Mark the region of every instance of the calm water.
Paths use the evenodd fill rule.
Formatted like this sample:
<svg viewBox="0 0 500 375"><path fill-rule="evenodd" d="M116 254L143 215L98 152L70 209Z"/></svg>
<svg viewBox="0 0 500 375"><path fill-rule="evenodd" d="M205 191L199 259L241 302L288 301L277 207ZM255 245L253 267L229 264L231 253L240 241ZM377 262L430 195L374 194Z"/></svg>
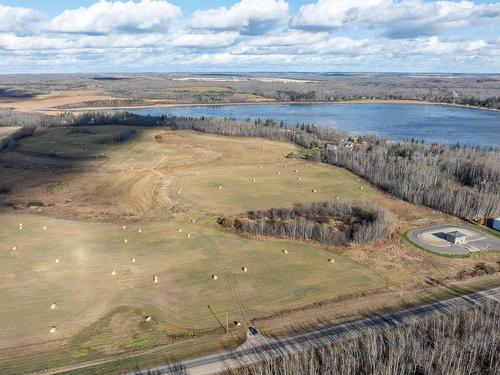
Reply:
<svg viewBox="0 0 500 375"><path fill-rule="evenodd" d="M393 139L413 138L427 142L437 142L447 144L461 144L500 147L500 112L453 107L426 105L396 104L271 104L257 105L199 106L139 109L133 109L133 113L157 115L162 114L197 117L202 116L233 117L242 120L248 118L270 118L278 121L282 120L291 125L298 123L312 123L323 126L339 128L355 134L375 134Z"/></svg>

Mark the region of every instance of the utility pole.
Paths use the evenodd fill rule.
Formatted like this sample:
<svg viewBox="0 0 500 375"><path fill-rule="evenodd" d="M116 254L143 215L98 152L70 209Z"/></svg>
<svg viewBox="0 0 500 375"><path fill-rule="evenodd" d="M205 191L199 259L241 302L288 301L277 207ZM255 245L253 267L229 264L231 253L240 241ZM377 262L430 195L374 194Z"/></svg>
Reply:
<svg viewBox="0 0 500 375"><path fill-rule="evenodd" d="M223 330L224 328L224 326L223 325L218 318L210 306L209 304L208 307L208 308L218 323ZM226 327L226 331L227 333L227 329Z"/></svg>

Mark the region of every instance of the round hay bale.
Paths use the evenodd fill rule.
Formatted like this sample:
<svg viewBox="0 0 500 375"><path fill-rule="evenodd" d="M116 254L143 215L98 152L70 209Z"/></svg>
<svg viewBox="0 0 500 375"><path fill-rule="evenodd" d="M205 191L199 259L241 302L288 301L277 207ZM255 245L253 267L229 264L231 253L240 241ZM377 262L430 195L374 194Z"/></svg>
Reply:
<svg viewBox="0 0 500 375"><path fill-rule="evenodd" d="M296 169L293 171L296 173L300 172Z"/></svg>
<svg viewBox="0 0 500 375"><path fill-rule="evenodd" d="M191 234L187 233L189 234L186 234L186 237L189 238L191 237Z"/></svg>
<svg viewBox="0 0 500 375"><path fill-rule="evenodd" d="M136 258L131 258L131 262L134 263L136 262Z"/></svg>
<svg viewBox="0 0 500 375"><path fill-rule="evenodd" d="M52 303L50 307L52 311L53 310L56 309L57 306L56 303Z"/></svg>
<svg viewBox="0 0 500 375"><path fill-rule="evenodd" d="M335 263L335 260L332 258L331 258L327 261L330 261L328 262L332 264Z"/></svg>
<svg viewBox="0 0 500 375"><path fill-rule="evenodd" d="M143 230L139 228L138 231L138 233L141 233L142 231Z"/></svg>
<svg viewBox="0 0 500 375"><path fill-rule="evenodd" d="M183 229L182 228L178 228L178 231L179 233L183 231Z"/></svg>
<svg viewBox="0 0 500 375"><path fill-rule="evenodd" d="M247 272L248 271L247 267L243 266L245 267L242 267L243 272Z"/></svg>
<svg viewBox="0 0 500 375"><path fill-rule="evenodd" d="M220 190L222 190L222 185L219 185L218 188Z"/></svg>
<svg viewBox="0 0 500 375"><path fill-rule="evenodd" d="M57 329L55 326L52 326L49 331L51 334L55 333Z"/></svg>
<svg viewBox="0 0 500 375"><path fill-rule="evenodd" d="M60 263L60 262L59 258L56 258L55 261L56 264Z"/></svg>
<svg viewBox="0 0 500 375"><path fill-rule="evenodd" d="M252 178L252 182L256 182L256 179L254 178Z"/></svg>
<svg viewBox="0 0 500 375"><path fill-rule="evenodd" d="M147 322L150 322L152 319L153 318L149 315L148 314L145 318L146 323Z"/></svg>
<svg viewBox="0 0 500 375"><path fill-rule="evenodd" d="M125 224L123 227L122 225L122 229L125 230L127 228Z"/></svg>
<svg viewBox="0 0 500 375"><path fill-rule="evenodd" d="M301 178L299 177L296 179L299 181L301 181Z"/></svg>
<svg viewBox="0 0 500 375"><path fill-rule="evenodd" d="M363 190L363 187L361 185L360 190Z"/></svg>
<svg viewBox="0 0 500 375"><path fill-rule="evenodd" d="M241 326L241 322L235 321L234 320L234 325L239 326Z"/></svg>
<svg viewBox="0 0 500 375"><path fill-rule="evenodd" d="M285 254L286 254L289 252L285 249L284 249L281 251Z"/></svg>
<svg viewBox="0 0 500 375"><path fill-rule="evenodd" d="M47 226L45 226L44 225L43 230L47 230Z"/></svg>
<svg viewBox="0 0 500 375"><path fill-rule="evenodd" d="M280 171L277 171L277 175L280 175Z"/></svg>
<svg viewBox="0 0 500 375"><path fill-rule="evenodd" d="M111 273L112 276L115 276L116 275L116 271L114 269Z"/></svg>
<svg viewBox="0 0 500 375"><path fill-rule="evenodd" d="M218 278L219 277L215 274L213 274L212 277L213 280L217 280Z"/></svg>
<svg viewBox="0 0 500 375"><path fill-rule="evenodd" d="M315 193L318 191L315 189L313 189L312 192Z"/></svg>
<svg viewBox="0 0 500 375"><path fill-rule="evenodd" d="M340 199L339 196L336 196L336 200L339 200Z"/></svg>
<svg viewBox="0 0 500 375"><path fill-rule="evenodd" d="M153 278L153 283L156 284L159 282L158 276L156 275L154 275Z"/></svg>
<svg viewBox="0 0 500 375"><path fill-rule="evenodd" d="M182 191L180 189L179 191L178 189L177 194L180 195Z"/></svg>
<svg viewBox="0 0 500 375"><path fill-rule="evenodd" d="M287 168L287 165L285 164L282 166L285 168Z"/></svg>
<svg viewBox="0 0 500 375"><path fill-rule="evenodd" d="M305 168L307 165L307 163L304 163Z"/></svg>
<svg viewBox="0 0 500 375"><path fill-rule="evenodd" d="M193 219L192 218L191 223L195 224L193 223L196 223L196 221L197 220Z"/></svg>
<svg viewBox="0 0 500 375"><path fill-rule="evenodd" d="M262 169L262 165L259 165L259 169Z"/></svg>
<svg viewBox="0 0 500 375"><path fill-rule="evenodd" d="M128 243L128 239L126 237L124 240L124 243Z"/></svg>
<svg viewBox="0 0 500 375"><path fill-rule="evenodd" d="M14 245L12 248L13 251L16 251L17 249L16 245L15 247Z"/></svg>

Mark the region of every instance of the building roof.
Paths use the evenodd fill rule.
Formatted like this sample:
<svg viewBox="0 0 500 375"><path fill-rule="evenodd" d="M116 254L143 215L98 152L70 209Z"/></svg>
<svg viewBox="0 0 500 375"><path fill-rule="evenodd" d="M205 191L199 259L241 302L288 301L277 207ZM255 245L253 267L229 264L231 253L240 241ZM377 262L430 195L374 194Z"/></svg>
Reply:
<svg viewBox="0 0 500 375"><path fill-rule="evenodd" d="M451 237L456 238L466 237L466 235L458 231L455 231L447 233L447 236Z"/></svg>

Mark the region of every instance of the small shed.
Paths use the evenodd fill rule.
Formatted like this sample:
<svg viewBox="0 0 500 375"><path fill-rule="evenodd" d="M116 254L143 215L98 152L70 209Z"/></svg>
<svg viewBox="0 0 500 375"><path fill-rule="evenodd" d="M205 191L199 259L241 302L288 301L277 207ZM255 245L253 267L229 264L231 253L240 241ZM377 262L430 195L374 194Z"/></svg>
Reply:
<svg viewBox="0 0 500 375"><path fill-rule="evenodd" d="M466 235L458 231L454 231L452 232L448 232L446 235L446 240L454 244L464 244L466 240Z"/></svg>

